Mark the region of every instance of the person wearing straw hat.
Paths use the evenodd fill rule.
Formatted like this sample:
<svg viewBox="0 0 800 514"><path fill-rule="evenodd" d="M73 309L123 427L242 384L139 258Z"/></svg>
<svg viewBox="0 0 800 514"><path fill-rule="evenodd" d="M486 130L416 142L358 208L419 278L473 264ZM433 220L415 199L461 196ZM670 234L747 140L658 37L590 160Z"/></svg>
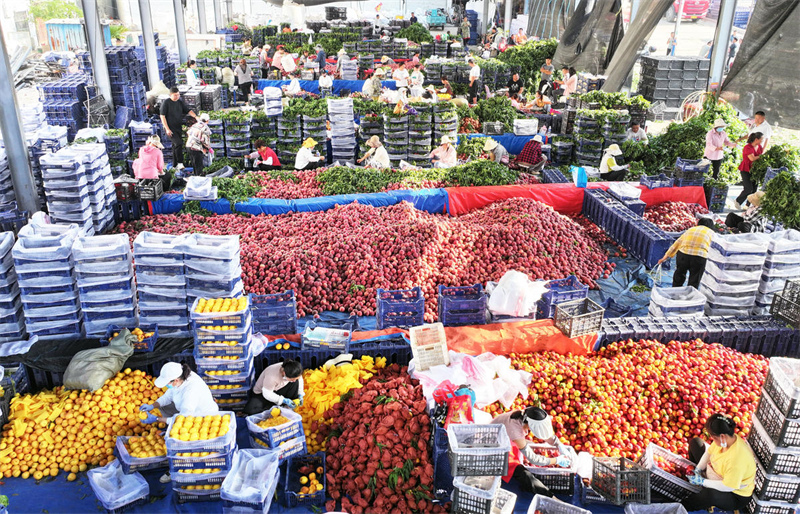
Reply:
<svg viewBox="0 0 800 514"><path fill-rule="evenodd" d="M432 164L435 168L448 168L456 165L457 161L456 151L449 136L446 135L441 137L441 145L432 151L429 156L431 160Z"/></svg>
<svg viewBox="0 0 800 514"><path fill-rule="evenodd" d="M381 65L387 67L392 67L396 65L395 61L386 55L381 56Z"/></svg>
<svg viewBox="0 0 800 514"><path fill-rule="evenodd" d="M219 408L213 397L209 387L200 376L191 370L186 363L168 362L162 366L159 375L154 382L156 388L167 388L167 391L152 404L144 404L140 406L139 411L148 413L146 418L141 421L147 424L159 422L168 423L171 416L166 416L164 411L169 411L186 416L195 416L212 415L219 412ZM160 477L160 483L170 483L170 474L168 472ZM162 412L162 416L156 416L151 412L157 408Z"/></svg>
<svg viewBox="0 0 800 514"><path fill-rule="evenodd" d="M318 142L311 138L307 138L302 144L301 148L298 152L296 157L295 166L295 170L308 170L315 169L321 166L322 162L322 158L314 153L313 148L315 148Z"/></svg>
<svg viewBox="0 0 800 514"><path fill-rule="evenodd" d="M356 161L360 164L366 160L366 167L384 169L391 167L390 161L388 153L377 135L373 135L366 143L370 148L364 155L364 156Z"/></svg>
<svg viewBox="0 0 800 514"><path fill-rule="evenodd" d="M705 148L703 157L709 160L712 165L712 174L714 179L717 179L720 169L721 163L724 157L723 152L725 146L733 148L737 145L730 140L725 132L727 125L722 119L716 119L713 124L713 128L707 132L706 137Z"/></svg>
<svg viewBox="0 0 800 514"><path fill-rule="evenodd" d="M600 177L605 181L619 181L624 180L625 176L627 175L628 165L618 165L616 161L616 157L622 156L623 153L617 144L613 144L606 148L601 159L600 172Z"/></svg>
<svg viewBox="0 0 800 514"><path fill-rule="evenodd" d="M483 148L484 152L488 152L488 159L491 161L503 164L508 164L509 160L509 154L505 147L492 138L488 138L485 143Z"/></svg>
<svg viewBox="0 0 800 514"><path fill-rule="evenodd" d="M764 191L759 191L748 195L747 200L750 204L749 208L740 214L733 213L729 213L724 223L729 227L737 229L740 233L761 232L765 232L767 219L762 212L761 205L760 205L765 193Z"/></svg>
<svg viewBox="0 0 800 514"><path fill-rule="evenodd" d="M382 90L382 80L385 75L384 69L378 68L369 79L367 79L362 87L362 93L373 100L377 100L381 96Z"/></svg>
<svg viewBox="0 0 800 514"><path fill-rule="evenodd" d="M138 157L133 163L133 168L135 179L156 179L165 173L163 171L164 167L163 146L158 135L152 135L147 139L146 144L139 149Z"/></svg>
<svg viewBox="0 0 800 514"><path fill-rule="evenodd" d="M492 420L492 424L499 424L504 426L511 442L511 451L509 455L508 474L502 478L507 484L513 478L520 486L522 490L531 493L552 497L553 493L524 466L526 460L531 466L550 466L569 467L573 464L567 455L569 450L554 434L551 418L546 411L538 407L529 407L524 410L517 410L500 415ZM560 455L554 458L548 457L535 453L533 446L525 437L530 434L538 439L556 447Z"/></svg>

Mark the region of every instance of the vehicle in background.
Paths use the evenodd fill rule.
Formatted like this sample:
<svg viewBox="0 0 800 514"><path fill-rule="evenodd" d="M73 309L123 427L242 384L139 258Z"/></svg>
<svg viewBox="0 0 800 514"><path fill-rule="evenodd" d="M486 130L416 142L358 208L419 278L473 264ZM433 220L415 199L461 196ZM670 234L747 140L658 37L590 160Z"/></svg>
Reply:
<svg viewBox="0 0 800 514"><path fill-rule="evenodd" d="M709 0L685 0L684 5L682 19L683 21L690 20L695 22L706 17L709 10ZM676 20L678 10L680 5L680 1L674 1L672 6L667 11L665 14L667 21L672 22Z"/></svg>

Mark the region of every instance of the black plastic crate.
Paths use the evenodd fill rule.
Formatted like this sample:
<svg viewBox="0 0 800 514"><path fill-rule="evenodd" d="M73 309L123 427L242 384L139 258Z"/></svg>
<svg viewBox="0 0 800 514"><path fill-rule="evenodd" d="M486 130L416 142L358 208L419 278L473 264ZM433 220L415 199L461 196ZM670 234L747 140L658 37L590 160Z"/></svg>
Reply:
<svg viewBox="0 0 800 514"><path fill-rule="evenodd" d="M786 447L800 446L800 419L790 419L785 417L768 394L763 394L756 410L756 416L772 440L777 446Z"/></svg>
<svg viewBox="0 0 800 514"><path fill-rule="evenodd" d="M139 194L139 199L147 201L157 201L164 193L162 180L158 179L141 179L138 184Z"/></svg>
<svg viewBox="0 0 800 514"><path fill-rule="evenodd" d="M787 418L794 419L800 418L800 388L794 385L794 381L797 375L800 371L800 363L793 359L779 358L774 358L770 360L770 370L768 374L763 387L780 410Z"/></svg>
<svg viewBox="0 0 800 514"><path fill-rule="evenodd" d="M766 502L758 500L754 495L748 504L747 511L751 514L796 514L796 505L783 502Z"/></svg>
<svg viewBox="0 0 800 514"><path fill-rule="evenodd" d="M800 477L776 474L768 474L760 463L757 463L757 469L754 482L755 487L754 492L754 496L760 500L765 501L783 501L791 503L796 503L800 502Z"/></svg>
<svg viewBox="0 0 800 514"><path fill-rule="evenodd" d="M763 467L766 473L773 474L787 474L800 476L800 449L794 448L782 448L775 445L758 419L753 419L752 427L747 440L754 454Z"/></svg>
<svg viewBox="0 0 800 514"><path fill-rule="evenodd" d="M624 457L617 458L593 457L592 488L615 505L620 505L630 502L650 504L650 471L643 467Z"/></svg>
<svg viewBox="0 0 800 514"><path fill-rule="evenodd" d="M770 312L773 317L777 319L785 322L797 328L800 327L800 303L783 296L783 293L776 293L773 298L773 302L770 309Z"/></svg>

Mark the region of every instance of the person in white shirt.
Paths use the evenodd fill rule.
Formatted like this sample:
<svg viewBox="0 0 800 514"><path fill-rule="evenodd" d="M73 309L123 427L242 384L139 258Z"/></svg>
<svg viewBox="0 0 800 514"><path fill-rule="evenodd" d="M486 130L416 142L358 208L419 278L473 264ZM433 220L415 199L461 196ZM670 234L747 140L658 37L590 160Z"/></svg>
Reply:
<svg viewBox="0 0 800 514"><path fill-rule="evenodd" d="M142 422L148 424L156 422L168 422L171 417L165 416L163 411L165 407L172 406L176 413L185 416L197 416L212 415L219 412L219 408L215 401L207 384L196 373L192 372L188 365L174 362L168 362L162 366L159 377L155 379L154 383L157 388L167 388L166 392L153 404L143 404L139 410L149 414ZM159 479L160 483L168 483L171 479L168 472ZM155 409L162 410L162 416L156 416L151 412Z"/></svg>
<svg viewBox="0 0 800 514"><path fill-rule="evenodd" d="M294 96L298 95L303 91L300 85L298 76L296 74L292 76L289 86L283 86L284 93L288 96Z"/></svg>
<svg viewBox="0 0 800 514"><path fill-rule="evenodd" d="M283 70L285 74L290 75L294 73L296 69L296 62L294 56L288 52L284 52L281 58L281 65Z"/></svg>
<svg viewBox="0 0 800 514"><path fill-rule="evenodd" d="M332 94L333 80L331 76L323 69L319 78L318 83L320 94L322 96L328 96Z"/></svg>
<svg viewBox="0 0 800 514"><path fill-rule="evenodd" d="M195 60L189 60L187 63L186 73L186 77L187 85L191 87L199 84L200 80L197 76L197 65Z"/></svg>
<svg viewBox="0 0 800 514"><path fill-rule="evenodd" d="M390 161L388 153L377 135L373 135L366 143L370 148L364 155L364 156L356 161L360 164L366 160L366 167L384 169L391 167Z"/></svg>
<svg viewBox="0 0 800 514"><path fill-rule="evenodd" d="M469 59L468 63L471 68L469 74L469 94L468 99L471 104L477 103L477 98L481 80L481 72L480 68L473 59Z"/></svg>
<svg viewBox="0 0 800 514"><path fill-rule="evenodd" d="M421 65L417 65L413 70L410 75L410 81L412 86L422 86L425 79L424 75L421 70Z"/></svg>
<svg viewBox="0 0 800 514"><path fill-rule="evenodd" d="M314 154L313 149L318 143L312 138L307 138L303 143L301 148L296 156L295 167L296 170L305 170L316 169L322 165L322 158L319 156Z"/></svg>
<svg viewBox="0 0 800 514"><path fill-rule="evenodd" d="M766 120L764 111L757 111L754 115L754 119L752 124L750 127L747 135L740 138L737 142L740 142L747 139L749 135L758 132L762 133L762 140L761 145L763 149L766 149L769 139L771 138L772 128Z"/></svg>
<svg viewBox="0 0 800 514"><path fill-rule="evenodd" d="M243 410L246 415L258 414L276 406L293 409L302 404L304 396L303 368L299 361L289 359L285 361L270 365L259 376L250 394L248 401Z"/></svg>
<svg viewBox="0 0 800 514"><path fill-rule="evenodd" d="M626 140L648 143L648 137L645 131L641 128L639 123L634 121L626 132Z"/></svg>
<svg viewBox="0 0 800 514"><path fill-rule="evenodd" d="M397 89L401 88L408 87L408 82L409 74L405 67L405 63L401 63L397 69L393 73L392 77L396 82Z"/></svg>

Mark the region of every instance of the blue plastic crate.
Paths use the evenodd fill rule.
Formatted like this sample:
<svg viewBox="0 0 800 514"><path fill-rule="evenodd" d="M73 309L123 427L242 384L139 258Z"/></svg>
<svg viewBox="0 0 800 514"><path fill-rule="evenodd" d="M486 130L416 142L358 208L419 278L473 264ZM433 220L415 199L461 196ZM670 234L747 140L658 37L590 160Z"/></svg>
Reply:
<svg viewBox="0 0 800 514"><path fill-rule="evenodd" d="M703 174L707 173L710 167L710 162L707 164L700 164L702 159L693 160L677 157L674 168L675 178L694 178L692 175L698 174L702 176Z"/></svg>
<svg viewBox="0 0 800 514"><path fill-rule="evenodd" d="M676 178L674 184L675 187L683 187L700 186L704 186L705 179L701 177L701 178L692 179L688 179Z"/></svg>
<svg viewBox="0 0 800 514"><path fill-rule="evenodd" d="M604 314L604 318L620 318L630 316L633 310L632 306L624 306L619 304L615 302L613 298L607 298L601 305L605 310Z"/></svg>
<svg viewBox="0 0 800 514"><path fill-rule="evenodd" d="M780 173L784 171L788 171L788 167L774 168L768 167L765 173L764 179L762 184L761 189L764 190L768 182L774 178Z"/></svg>
<svg viewBox="0 0 800 514"><path fill-rule="evenodd" d="M411 289L401 290L391 290L377 289L377 326L379 330L391 327L408 327L422 325L424 321L424 297L421 288L417 286Z"/></svg>
<svg viewBox="0 0 800 514"><path fill-rule="evenodd" d="M252 323L254 333L260 333L264 335L272 335L297 334L297 320L295 316L289 319L279 320L274 318L270 318L265 321L254 319Z"/></svg>
<svg viewBox="0 0 800 514"><path fill-rule="evenodd" d="M456 326L484 324L486 319L486 307L487 297L480 283L472 286L454 287L439 286L438 307L438 319L446 326Z"/></svg>
<svg viewBox="0 0 800 514"><path fill-rule="evenodd" d="M312 505L319 506L325 504L326 488L326 479L325 475L326 465L325 452L318 452L314 454L301 455L289 457L287 462L284 492L284 503L287 507L291 508L303 505ZM322 480L323 489L314 493L308 494L300 494L298 485L300 474L297 469L302 466L310 466L315 469L319 467L323 467Z"/></svg>
<svg viewBox="0 0 800 514"><path fill-rule="evenodd" d="M152 336L145 338L140 342L134 343L134 353L141 353L152 352L155 346L158 336L158 324L152 325L139 325L143 332L153 332ZM101 341L101 346L107 346L113 337L114 332L120 332L123 328L131 329L131 327L121 327L117 325L109 325L104 337Z"/></svg>
<svg viewBox="0 0 800 514"><path fill-rule="evenodd" d="M542 300L545 304L550 305L586 298L589 289L587 285L583 285L573 274L568 277L563 279L552 280L547 283L548 290L542 296Z"/></svg>
<svg viewBox="0 0 800 514"><path fill-rule="evenodd" d="M662 173L662 174L651 176L644 176L640 177L640 184L645 186L650 189L662 188L667 187L672 187L674 182L672 178Z"/></svg>

